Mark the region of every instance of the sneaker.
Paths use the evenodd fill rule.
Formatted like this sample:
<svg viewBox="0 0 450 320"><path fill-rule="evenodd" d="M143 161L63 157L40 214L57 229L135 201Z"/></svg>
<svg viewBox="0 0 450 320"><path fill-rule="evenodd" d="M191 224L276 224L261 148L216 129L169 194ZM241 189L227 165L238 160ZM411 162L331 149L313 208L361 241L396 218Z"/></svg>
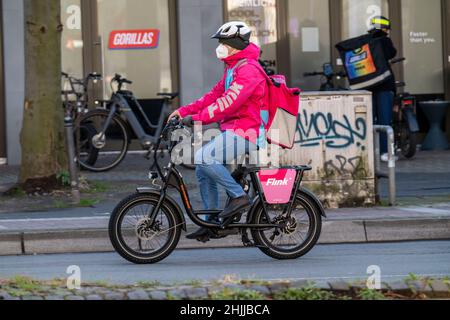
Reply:
<svg viewBox="0 0 450 320"><path fill-rule="evenodd" d="M218 217L221 219L227 219L232 217L238 214L242 211L250 207L252 203L250 197L246 195L239 198L233 199L228 203L226 207L223 211Z"/></svg>
<svg viewBox="0 0 450 320"><path fill-rule="evenodd" d="M387 153L383 154L381 156L381 161L384 162L388 162L389 160L389 154ZM394 156L395 161L398 161L399 160L398 156Z"/></svg>

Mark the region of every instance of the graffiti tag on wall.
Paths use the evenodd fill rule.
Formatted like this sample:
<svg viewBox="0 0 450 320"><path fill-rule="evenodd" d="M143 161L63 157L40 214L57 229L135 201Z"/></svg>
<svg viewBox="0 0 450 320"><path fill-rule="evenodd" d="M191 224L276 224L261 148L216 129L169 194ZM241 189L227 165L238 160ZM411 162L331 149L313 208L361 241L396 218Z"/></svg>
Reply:
<svg viewBox="0 0 450 320"><path fill-rule="evenodd" d="M342 149L354 145L365 150L365 147L361 144L367 137L367 124L365 118L356 118L353 124L345 114L341 119L336 119L334 115L331 112L327 113L318 112L309 114L307 110L303 110L299 115L297 123L297 128L296 143L301 147L315 147L320 145L321 141L325 142L326 147L334 149Z"/></svg>

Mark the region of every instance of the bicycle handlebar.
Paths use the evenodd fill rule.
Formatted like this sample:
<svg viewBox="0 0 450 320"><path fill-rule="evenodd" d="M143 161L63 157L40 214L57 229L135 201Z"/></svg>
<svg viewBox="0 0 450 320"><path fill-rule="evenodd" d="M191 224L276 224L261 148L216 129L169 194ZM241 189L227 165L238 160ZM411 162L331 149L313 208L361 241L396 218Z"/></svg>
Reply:
<svg viewBox="0 0 450 320"><path fill-rule="evenodd" d="M391 65L396 64L401 62L406 61L406 58L402 57L401 58L397 58L390 61Z"/></svg>
<svg viewBox="0 0 450 320"><path fill-rule="evenodd" d="M112 87L112 83L114 83L114 82L118 84L118 91L122 90L123 83L124 84L133 84L133 82L123 77L119 74L115 74L114 78L111 81L111 89Z"/></svg>
<svg viewBox="0 0 450 320"><path fill-rule="evenodd" d="M315 76L324 75L324 72L306 72L302 75L304 75L304 77L310 77Z"/></svg>

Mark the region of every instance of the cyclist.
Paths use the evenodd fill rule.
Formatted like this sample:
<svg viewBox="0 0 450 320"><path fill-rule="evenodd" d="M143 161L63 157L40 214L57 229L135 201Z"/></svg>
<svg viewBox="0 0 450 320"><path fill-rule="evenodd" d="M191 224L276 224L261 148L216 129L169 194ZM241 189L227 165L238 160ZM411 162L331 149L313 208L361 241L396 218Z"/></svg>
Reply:
<svg viewBox="0 0 450 320"><path fill-rule="evenodd" d="M392 76L384 82L370 90L373 94L373 104L374 122L379 125L391 126L393 118L393 110L394 98L396 91L396 87L394 74L391 69ZM392 41L389 37L391 26L390 20L382 16L377 16L371 19L371 28L369 32L374 38L380 40L384 51L384 55L388 65L390 65L389 61L393 59L397 55L397 51ZM383 132L380 137L381 161L388 162L388 150L387 135Z"/></svg>
<svg viewBox="0 0 450 320"><path fill-rule="evenodd" d="M223 186L231 200L219 216L220 219L231 219L251 205L251 200L240 185L233 178L225 166L245 154L258 150L261 141L265 141L262 109L267 89L267 81L259 69L258 61L260 54L260 48L255 44L250 42L251 30L246 23L238 21L223 24L212 38L219 40L219 45L216 50L217 58L226 64L224 76L212 90L196 102L182 107L173 113L169 118L179 117L186 123L196 121L206 125L219 122L222 134L198 151L195 157L196 173L205 210L217 210L219 206L219 197L218 186ZM203 228L187 236L190 239L198 239L209 234L209 230Z"/></svg>

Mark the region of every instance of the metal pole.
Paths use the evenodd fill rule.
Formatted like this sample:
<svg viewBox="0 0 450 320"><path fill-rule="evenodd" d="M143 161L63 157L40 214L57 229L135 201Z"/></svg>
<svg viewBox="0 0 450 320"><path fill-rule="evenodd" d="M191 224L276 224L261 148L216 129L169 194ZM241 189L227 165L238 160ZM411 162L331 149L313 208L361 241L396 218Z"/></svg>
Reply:
<svg viewBox="0 0 450 320"><path fill-rule="evenodd" d="M380 201L381 197L379 186L379 180L381 176L380 174L381 172L381 168L380 147L380 135L379 133L375 128L374 133L374 146L375 152L374 150L375 158L375 181L376 199L377 203Z"/></svg>
<svg viewBox="0 0 450 320"><path fill-rule="evenodd" d="M376 139L374 142L375 152L375 156L376 176L382 176L382 174L379 175L379 169L381 168L380 153L379 132L386 132L388 139L388 163L389 195L389 206L396 206L396 175L395 168L396 170L395 147L395 137L393 128L389 126L384 126L374 125L374 131Z"/></svg>
<svg viewBox="0 0 450 320"><path fill-rule="evenodd" d="M396 204L396 167L395 150L394 131L392 127L387 127L386 129L388 137L388 157L389 179L389 201L391 206L395 206Z"/></svg>
<svg viewBox="0 0 450 320"><path fill-rule="evenodd" d="M72 197L75 203L80 203L81 198L79 188L79 182L76 161L75 146L73 132L73 122L72 118L70 114L67 114L64 119L68 154L69 166L70 177L71 181Z"/></svg>

